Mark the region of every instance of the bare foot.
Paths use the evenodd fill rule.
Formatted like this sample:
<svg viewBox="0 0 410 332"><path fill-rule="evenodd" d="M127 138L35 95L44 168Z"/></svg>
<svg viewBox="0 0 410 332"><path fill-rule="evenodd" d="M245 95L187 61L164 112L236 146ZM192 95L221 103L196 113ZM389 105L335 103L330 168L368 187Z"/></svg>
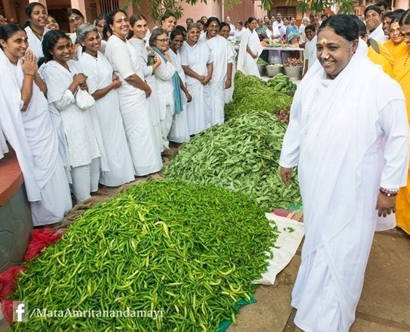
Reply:
<svg viewBox="0 0 410 332"><path fill-rule="evenodd" d="M92 196L97 195L109 195L109 192L105 190L101 189L99 189L95 192L92 192L91 194Z"/></svg>

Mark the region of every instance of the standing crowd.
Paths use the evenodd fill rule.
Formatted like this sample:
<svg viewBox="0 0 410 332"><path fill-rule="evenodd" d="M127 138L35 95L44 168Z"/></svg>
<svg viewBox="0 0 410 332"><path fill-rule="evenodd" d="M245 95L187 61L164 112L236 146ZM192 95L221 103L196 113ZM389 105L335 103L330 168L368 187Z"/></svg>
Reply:
<svg viewBox="0 0 410 332"><path fill-rule="evenodd" d="M26 7L27 22L23 28L13 23L0 26L0 81L0 137L1 157L7 150L6 139L15 151L23 174L34 226L58 223L72 206L71 193L78 204L94 194L105 194L100 185L115 187L131 181L137 176L144 176L160 171L164 157L172 156L170 142L178 146L188 141L191 137L212 126L224 122L224 105L232 98L235 52L226 33L219 31L225 26L214 16L201 23L190 23L187 28L178 25L174 13L166 12L158 26L149 32L146 18L138 13L128 17L127 13L120 9L98 16L94 24L86 23L81 11L70 9L67 13L67 19L73 32L70 36L59 29L59 25L47 12L43 4L34 1Z"/></svg>

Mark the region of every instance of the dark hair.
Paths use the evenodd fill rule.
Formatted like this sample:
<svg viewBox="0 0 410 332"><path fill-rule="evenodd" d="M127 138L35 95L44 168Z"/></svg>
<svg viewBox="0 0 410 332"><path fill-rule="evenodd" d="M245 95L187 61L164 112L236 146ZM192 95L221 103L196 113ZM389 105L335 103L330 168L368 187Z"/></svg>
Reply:
<svg viewBox="0 0 410 332"><path fill-rule="evenodd" d="M238 20L237 23L238 24L242 26L243 26L243 21L242 20Z"/></svg>
<svg viewBox="0 0 410 332"><path fill-rule="evenodd" d="M364 37L368 34L367 30L366 25L363 21L356 17L354 17L354 19L358 27L359 35L362 39ZM352 16L354 16L353 14Z"/></svg>
<svg viewBox="0 0 410 332"><path fill-rule="evenodd" d="M95 20L95 25L97 25L99 21L104 19L105 20L106 20L106 16L105 13L102 13L98 15Z"/></svg>
<svg viewBox="0 0 410 332"><path fill-rule="evenodd" d="M188 20L191 20L189 21L194 22L194 21L191 17L187 17L189 18L186 18L185 22L187 23Z"/></svg>
<svg viewBox="0 0 410 332"><path fill-rule="evenodd" d="M84 19L85 19L84 15L77 9L73 8L68 10L67 11L66 15L68 19L71 15L75 14L78 15Z"/></svg>
<svg viewBox="0 0 410 332"><path fill-rule="evenodd" d="M376 5L371 5L369 6L365 9L364 14L366 17L367 12L371 10L375 11L376 12L377 12L380 16L382 12L380 8L381 7L379 7Z"/></svg>
<svg viewBox="0 0 410 332"><path fill-rule="evenodd" d="M102 39L106 41L108 40L109 36L108 37L109 29L107 24L105 24L102 31Z"/></svg>
<svg viewBox="0 0 410 332"><path fill-rule="evenodd" d="M343 14L339 14L330 17L321 24L318 30L318 34L324 29L328 27L332 29L338 35L342 37L348 41L353 41L359 38L359 34L358 27L353 17L349 15Z"/></svg>
<svg viewBox="0 0 410 332"><path fill-rule="evenodd" d="M170 17L175 17L173 18L177 19L176 15L173 12L169 11L165 11L165 12L161 18L161 23L165 20Z"/></svg>
<svg viewBox="0 0 410 332"><path fill-rule="evenodd" d="M230 29L228 30L231 31L230 25L229 24L225 22L221 22L220 25L220 32L222 28L226 26Z"/></svg>
<svg viewBox="0 0 410 332"><path fill-rule="evenodd" d="M183 26L182 25L178 25L174 28L177 29L178 29L184 34L188 33L187 32L187 29Z"/></svg>
<svg viewBox="0 0 410 332"><path fill-rule="evenodd" d="M64 38L68 40L71 40L68 36L64 31L60 30L50 30L44 35L42 43L42 50L44 55L44 59L42 58L41 60L46 63L54 59L50 52L54 47L58 41L59 39Z"/></svg>
<svg viewBox="0 0 410 332"><path fill-rule="evenodd" d="M170 33L169 37L171 41L175 39L175 37L176 37L180 35L182 35L185 40L185 35L183 31L179 28L177 27Z"/></svg>
<svg viewBox="0 0 410 332"><path fill-rule="evenodd" d="M10 38L17 32L20 31L24 31L19 25L11 23L12 24L8 23L10 24L6 24L0 27L0 39L4 40L5 42ZM3 48L0 44L0 47L3 51Z"/></svg>
<svg viewBox="0 0 410 332"><path fill-rule="evenodd" d="M405 11L400 18L399 22L400 26L405 25L410 25L410 9L409 9Z"/></svg>
<svg viewBox="0 0 410 332"><path fill-rule="evenodd" d="M144 20L147 21L145 17L141 14L133 14L129 19L130 26L133 27L136 22L140 20ZM129 34L128 32L127 39L133 38L132 37L134 33L130 28Z"/></svg>
<svg viewBox="0 0 410 332"><path fill-rule="evenodd" d="M399 16L403 15L404 14L406 10L402 9L395 9L397 10L393 11L393 13Z"/></svg>
<svg viewBox="0 0 410 332"><path fill-rule="evenodd" d="M155 28L151 33L151 35L149 39L149 44L151 47L155 46L155 41L159 35L166 34L168 37L168 31L162 28Z"/></svg>
<svg viewBox="0 0 410 332"><path fill-rule="evenodd" d="M106 24L108 32L110 32L110 34L113 34L113 32L110 26L111 25L113 25L113 20L115 15L119 12L123 13L126 17L128 17L127 13L124 10L120 9L116 8L118 9L115 9L106 14Z"/></svg>
<svg viewBox="0 0 410 332"><path fill-rule="evenodd" d="M307 25L305 28L305 32L306 30L310 30L314 32L316 31L316 30L315 26L312 24Z"/></svg>
<svg viewBox="0 0 410 332"><path fill-rule="evenodd" d="M256 21L258 20L254 17L249 17L246 22L249 24L250 23L255 20Z"/></svg>
<svg viewBox="0 0 410 332"><path fill-rule="evenodd" d="M377 2L376 5L376 6L380 7L382 6L386 9L390 9L390 7L389 3L386 3L388 2L382 0L382 1Z"/></svg>
<svg viewBox="0 0 410 332"><path fill-rule="evenodd" d="M32 13L35 6L41 6L44 10L45 8L45 7L42 3L38 2L32 2L28 4L25 9L25 14L27 18L30 18ZM30 26L30 22L31 21L27 20L24 25L23 28Z"/></svg>
<svg viewBox="0 0 410 332"><path fill-rule="evenodd" d="M216 17L209 17L207 20L206 24L204 25L207 27L213 22L217 22L219 26L220 24L220 20Z"/></svg>

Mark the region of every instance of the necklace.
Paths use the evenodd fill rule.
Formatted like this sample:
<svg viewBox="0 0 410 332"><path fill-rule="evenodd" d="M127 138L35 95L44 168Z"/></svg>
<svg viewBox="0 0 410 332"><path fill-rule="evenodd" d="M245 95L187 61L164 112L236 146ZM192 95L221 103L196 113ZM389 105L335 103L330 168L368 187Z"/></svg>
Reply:
<svg viewBox="0 0 410 332"><path fill-rule="evenodd" d="M407 54L406 58L404 62L404 66L406 66L408 60L410 55L410 49L409 52Z"/></svg>
<svg viewBox="0 0 410 332"><path fill-rule="evenodd" d="M33 31L37 38L41 40L43 35L43 33L40 33L36 31L36 30L31 27L30 27L32 31Z"/></svg>

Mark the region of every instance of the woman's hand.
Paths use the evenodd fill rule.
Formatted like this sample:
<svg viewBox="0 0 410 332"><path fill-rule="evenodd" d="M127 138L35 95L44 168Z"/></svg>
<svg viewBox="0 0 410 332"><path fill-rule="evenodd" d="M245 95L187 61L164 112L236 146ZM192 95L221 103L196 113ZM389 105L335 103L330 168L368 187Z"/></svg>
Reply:
<svg viewBox="0 0 410 332"><path fill-rule="evenodd" d="M192 101L192 97L188 91L189 90L185 91L185 95L187 99L187 101L188 103Z"/></svg>
<svg viewBox="0 0 410 332"><path fill-rule="evenodd" d="M80 86L86 82L86 76L84 74L80 73L79 74L75 74L73 78L73 82L78 86Z"/></svg>
<svg viewBox="0 0 410 332"><path fill-rule="evenodd" d="M292 168L288 168L282 167L280 169L280 173L282 180L284 183L286 187L288 187L291 181L292 177Z"/></svg>
<svg viewBox="0 0 410 332"><path fill-rule="evenodd" d="M34 77L37 73L37 60L34 54L31 50L28 49L26 52L24 57L22 61L22 69L24 74L30 76Z"/></svg>
<svg viewBox="0 0 410 332"><path fill-rule="evenodd" d="M147 99L148 98L149 98L152 92L152 91L150 87L147 83L144 84L147 86L143 89L145 93Z"/></svg>
<svg viewBox="0 0 410 332"><path fill-rule="evenodd" d="M207 85L211 79L211 76L205 76L203 80L202 79L202 84L205 85Z"/></svg>
<svg viewBox="0 0 410 332"><path fill-rule="evenodd" d="M117 88L121 87L122 83L118 76L114 74L113 73L113 77L111 85L113 89L117 89Z"/></svg>
<svg viewBox="0 0 410 332"><path fill-rule="evenodd" d="M232 85L232 83L231 79L227 79L225 82L225 89L229 89Z"/></svg>
<svg viewBox="0 0 410 332"><path fill-rule="evenodd" d="M258 56L252 53L251 55L253 59L257 59Z"/></svg>
<svg viewBox="0 0 410 332"><path fill-rule="evenodd" d="M79 85L79 86L81 90L84 90L88 92L89 91L87 83L84 81L85 82Z"/></svg>
<svg viewBox="0 0 410 332"><path fill-rule="evenodd" d="M164 53L164 58L165 56L166 61L171 63L171 60L168 53Z"/></svg>
<svg viewBox="0 0 410 332"><path fill-rule="evenodd" d="M395 213L396 197L396 196L389 197L380 193L379 194L377 200L376 210L378 210L378 214L379 218L380 216L387 217L385 216L392 214L390 213Z"/></svg>

